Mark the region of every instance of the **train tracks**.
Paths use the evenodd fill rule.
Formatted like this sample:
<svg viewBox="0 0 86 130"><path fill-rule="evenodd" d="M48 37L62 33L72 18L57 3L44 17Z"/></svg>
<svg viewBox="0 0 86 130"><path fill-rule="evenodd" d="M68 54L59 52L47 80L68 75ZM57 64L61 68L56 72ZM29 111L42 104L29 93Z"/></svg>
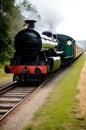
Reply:
<svg viewBox="0 0 86 130"><path fill-rule="evenodd" d="M17 82L11 82L1 87L0 88L0 95L4 93L4 92L9 90L10 89L14 87L12 86L15 86Z"/></svg>
<svg viewBox="0 0 86 130"><path fill-rule="evenodd" d="M30 87L27 86L17 85L16 81L15 84L11 84L7 86L6 86L0 90L0 122L4 121L2 120L4 119L11 114L13 114L11 113L15 111L14 110L18 108L24 101L28 99L30 100L33 95L45 84L51 79L55 77L61 73L62 73L62 70L60 71L47 79L47 80L40 85L38 86L30 86L32 87L28 86Z"/></svg>
<svg viewBox="0 0 86 130"><path fill-rule="evenodd" d="M14 111L12 110L15 110L19 105L23 103L23 101L27 99L28 97L31 98L31 97L36 91L37 90L39 89L41 85L37 87L38 86L33 87L35 86L31 87L16 85L16 83L12 83L9 85L5 86L5 87L0 89L0 122L12 112Z"/></svg>

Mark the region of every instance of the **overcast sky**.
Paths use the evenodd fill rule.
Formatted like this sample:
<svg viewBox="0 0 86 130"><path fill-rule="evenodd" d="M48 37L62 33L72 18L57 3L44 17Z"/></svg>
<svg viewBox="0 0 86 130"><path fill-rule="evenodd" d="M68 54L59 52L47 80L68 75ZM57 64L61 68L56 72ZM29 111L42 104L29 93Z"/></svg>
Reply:
<svg viewBox="0 0 86 130"><path fill-rule="evenodd" d="M38 10L43 20L47 22L47 24L51 25L51 27L54 28L50 30L56 31L58 33L66 34L72 37L76 40L86 40L86 13L85 15L86 11L86 0L29 0ZM29 16L28 20L30 18ZM44 24L46 24L45 22Z"/></svg>

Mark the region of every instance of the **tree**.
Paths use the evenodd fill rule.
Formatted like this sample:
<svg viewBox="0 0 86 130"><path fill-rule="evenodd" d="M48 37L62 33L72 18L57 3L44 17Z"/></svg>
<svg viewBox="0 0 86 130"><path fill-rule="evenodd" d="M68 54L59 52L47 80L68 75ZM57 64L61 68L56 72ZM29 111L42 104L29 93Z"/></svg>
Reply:
<svg viewBox="0 0 86 130"><path fill-rule="evenodd" d="M31 10L37 14L38 16L36 8L32 6L32 4L26 0L22 0L24 1L19 5L16 5L15 2L15 0L0 0L0 63L5 63L3 62L8 60L12 57L14 50L14 37L18 31L22 29L22 27L24 18L25 17L21 15L21 11L22 9L24 10L31 11Z"/></svg>
<svg viewBox="0 0 86 130"><path fill-rule="evenodd" d="M9 48L11 43L11 39L9 35L8 34L7 30L9 30L9 24L8 23L9 19L5 16L7 15L2 15L1 11L0 14L0 59L1 63L5 62L3 61L7 59L5 58L8 58L8 49L9 51L8 47ZM6 55L5 52L5 51L7 51ZM9 44L8 45L8 43L9 43Z"/></svg>
<svg viewBox="0 0 86 130"><path fill-rule="evenodd" d="M1 1L0 12L0 63L4 63L4 61L8 60L12 55L14 50L13 46L13 42L14 36L21 27L20 21L22 21L22 16L18 6L15 6L14 3L16 1L12 0L11 1L9 0L3 0Z"/></svg>

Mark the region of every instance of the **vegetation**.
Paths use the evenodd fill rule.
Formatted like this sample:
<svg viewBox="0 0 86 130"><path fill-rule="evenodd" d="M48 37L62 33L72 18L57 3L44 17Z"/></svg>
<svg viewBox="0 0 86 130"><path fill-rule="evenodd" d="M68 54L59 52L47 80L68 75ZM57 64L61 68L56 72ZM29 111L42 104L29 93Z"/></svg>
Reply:
<svg viewBox="0 0 86 130"><path fill-rule="evenodd" d="M12 79L13 77L13 75L11 74L7 74L5 73L3 68L0 68L0 83L5 81L9 79Z"/></svg>
<svg viewBox="0 0 86 130"><path fill-rule="evenodd" d="M17 14L17 16L20 16L20 13L18 7L15 7L14 4L14 0L10 1L11 0L5 1L7 0L2 0L4 1L1 1L0 17L0 63L2 63L3 65L4 61L5 61L9 59L12 55L13 49L13 42L12 44L13 37L15 30L14 32L14 28L16 28L15 21L14 23ZM14 13L15 12L17 13Z"/></svg>
<svg viewBox="0 0 86 130"><path fill-rule="evenodd" d="M54 90L53 91L49 96L46 101L44 105L36 112L31 124L24 129L25 130L82 130L86 129L86 120L79 120L75 118L75 108L76 104L75 102L76 88L79 77L81 70L83 64L86 58L86 54L82 56L76 61L75 62L70 69L60 80L55 86Z"/></svg>
<svg viewBox="0 0 86 130"><path fill-rule="evenodd" d="M22 29L23 21L24 17L21 14L21 10L24 9L30 11L28 10L32 10L37 13L36 9L33 7L32 6L27 0L23 0L23 1L20 5L16 5L15 2L15 0L1 0L0 3L0 65L3 64L4 64L4 62L9 60L12 56L14 51L14 44L13 46L14 37L19 30Z"/></svg>

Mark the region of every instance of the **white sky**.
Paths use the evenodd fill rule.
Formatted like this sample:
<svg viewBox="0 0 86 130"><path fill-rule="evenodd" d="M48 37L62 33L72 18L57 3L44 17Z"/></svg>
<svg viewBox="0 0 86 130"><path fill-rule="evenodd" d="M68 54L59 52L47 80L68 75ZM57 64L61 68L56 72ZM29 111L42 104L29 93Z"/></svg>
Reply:
<svg viewBox="0 0 86 130"><path fill-rule="evenodd" d="M35 6L36 6L42 18L46 21L48 21L46 22L53 25L55 26L53 26L57 33L61 33L66 34L72 37L76 40L86 40L86 13L85 15L86 11L86 0L28 0Z"/></svg>

